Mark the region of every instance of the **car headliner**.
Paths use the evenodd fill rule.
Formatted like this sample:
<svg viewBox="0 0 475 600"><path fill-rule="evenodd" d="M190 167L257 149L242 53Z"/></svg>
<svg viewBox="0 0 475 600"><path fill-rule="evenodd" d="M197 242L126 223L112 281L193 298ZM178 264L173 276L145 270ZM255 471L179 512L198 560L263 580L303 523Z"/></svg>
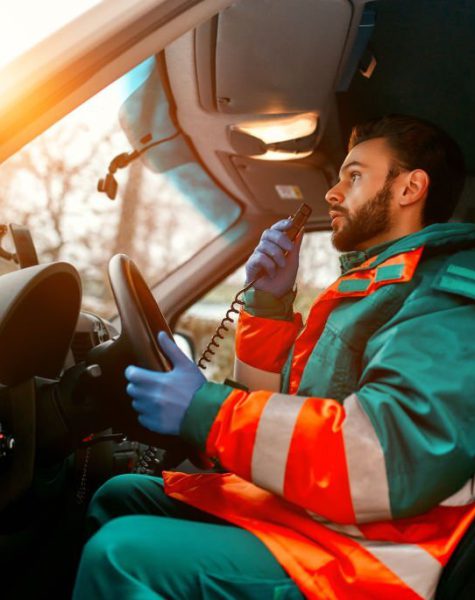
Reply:
<svg viewBox="0 0 475 600"><path fill-rule="evenodd" d="M336 174L345 149L349 128L353 123L386 113L401 112L428 118L443 127L458 140L464 151L469 172L475 172L475 149L470 139L475 123L475 77L473 69L475 54L475 5L467 0L380 0L365 4L376 10L376 24L369 48L378 62L369 80L356 73L347 91L336 91L338 82L328 90L328 101L315 109L321 112L322 125L317 150L310 158L271 165L234 156L226 139L228 123L237 118L221 106L214 112L199 107L201 99L176 78L185 71L188 79L196 80L196 62L190 52L190 28L193 23L203 23L218 9L224 10L222 14L235 15L246 5L251 16L260 11L264 16L263 27L256 37L256 52L275 42L277 50L286 39L286 29L277 34L271 28L274 9L284 15L283 24L292 17L294 39L302 38L301 49L312 42L313 27L326 41L314 51L315 61L305 62L299 72L300 82L290 67L298 64L291 52L279 53L276 87L285 80L289 93L296 88L318 92L321 81L315 70L318 65L322 77L332 52L340 52L343 63L348 57L365 0L297 0L274 0L271 11L266 11L268 3L245 0L235 3L225 0L188 1L146 0L141 1L118 0L114 3L102 3L4 70L1 77L3 94L0 98L0 161L87 98L155 51L167 46L165 54L171 93L176 105L176 115L198 157L223 189L246 204L250 213L288 213L292 202L276 201L275 185L282 176L312 192L310 203L314 205L313 226L329 227L322 195ZM329 43L338 31L339 14L351 22L343 47L329 48ZM298 16L319 7L322 23L309 23ZM235 65L249 41L244 35L240 45L233 47L234 59L229 63ZM270 89L268 113L275 113L275 94ZM244 81L243 98L259 82ZM459 217L473 214L473 201ZM327 33L326 15L335 18ZM298 95L295 109L288 105L287 112L298 112ZM472 176L466 189L474 187ZM255 117L260 118L263 112L261 106ZM204 126L201 117L206 114L208 120ZM247 180L241 175L248 169ZM474 195L467 193L466 202Z"/></svg>
<svg viewBox="0 0 475 600"><path fill-rule="evenodd" d="M457 218L473 220L475 205L471 191L474 186L475 150L470 138L475 128L475 72L473 68L475 61L475 4L460 0L380 0L366 4L376 11L376 25L367 50L376 58L377 64L371 78L363 77L357 70L347 91L331 91L329 105L316 107L320 114L324 130L314 155L306 159L274 163L235 156L228 137L229 124L250 117L219 106L214 111L204 107L196 35L189 33L169 46L165 52L171 94L176 104L177 120L203 163L225 189L246 204L250 210L283 212L290 211L292 202L281 202L274 191L280 180L290 181L304 190L304 199L314 207L313 224L325 228L328 223L323 195L334 177L343 158L350 129L354 123L389 113L410 114L433 121L454 137L462 147L470 176ZM307 62L303 81L300 73L292 73L296 59L279 51L280 80L270 82L268 95L255 118L264 118L262 107L267 100L269 114L275 113L275 96L288 92L294 99L285 106L289 112L305 104L309 89L320 86L319 76L325 68L325 61ZM236 66L235 54L254 42L257 53L259 41L243 34L241 48L232 47L232 53L217 33L214 50L215 71L209 76L215 89L227 66ZM239 83L243 86L242 97L252 96L258 83L246 74L255 74L245 66ZM276 52L280 50L281 41L275 34L262 32L263 44L275 45ZM310 10L309 3L302 0L292 5L295 10ZM330 4L322 3L324 16L332 17ZM239 7L250 6L250 0L241 0L235 13L239 17ZM325 46L315 45L314 54L328 50ZM264 18L270 27L274 21L270 13ZM251 9L257 15L258 8L255 3ZM274 22L282 26L282 21L275 17ZM345 1L338 2L344 9ZM221 62L221 75L217 70Z"/></svg>

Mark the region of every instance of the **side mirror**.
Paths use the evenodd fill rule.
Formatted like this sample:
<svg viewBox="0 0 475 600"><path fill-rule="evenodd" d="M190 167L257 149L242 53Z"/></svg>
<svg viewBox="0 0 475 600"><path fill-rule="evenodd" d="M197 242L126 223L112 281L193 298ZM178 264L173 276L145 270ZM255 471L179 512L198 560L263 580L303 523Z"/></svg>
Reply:
<svg viewBox="0 0 475 600"><path fill-rule="evenodd" d="M175 341L177 345L183 352L186 356L195 362L196 356L196 349L193 340L191 336L183 332L174 332L173 336Z"/></svg>

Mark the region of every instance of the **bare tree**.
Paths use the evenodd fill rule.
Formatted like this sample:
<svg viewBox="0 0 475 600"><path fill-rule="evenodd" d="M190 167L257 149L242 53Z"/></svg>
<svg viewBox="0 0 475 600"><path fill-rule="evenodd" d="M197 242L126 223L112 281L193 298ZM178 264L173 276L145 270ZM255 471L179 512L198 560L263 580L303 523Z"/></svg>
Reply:
<svg viewBox="0 0 475 600"><path fill-rule="evenodd" d="M0 170L0 178L2 221L7 222L17 222L30 227L42 261L71 260L81 270L93 276L97 285L102 279L102 295L107 294L103 281L104 254L110 254L114 235L114 228L110 226L114 216L110 210L106 211L106 202L95 191L98 170L103 168L105 157L111 154L115 130L110 131L94 141L87 127L68 124L61 124L39 137L5 163ZM80 215L82 220L75 219Z"/></svg>

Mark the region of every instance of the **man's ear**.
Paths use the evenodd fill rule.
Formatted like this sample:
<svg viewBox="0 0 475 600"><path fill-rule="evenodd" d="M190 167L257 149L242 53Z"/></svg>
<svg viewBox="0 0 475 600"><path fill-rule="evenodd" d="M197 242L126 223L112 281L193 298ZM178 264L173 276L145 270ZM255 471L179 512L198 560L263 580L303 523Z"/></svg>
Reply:
<svg viewBox="0 0 475 600"><path fill-rule="evenodd" d="M402 206L407 206L426 199L429 187L430 179L426 171L419 169L415 169L415 170L405 173L402 183L402 187L399 199L399 204Z"/></svg>

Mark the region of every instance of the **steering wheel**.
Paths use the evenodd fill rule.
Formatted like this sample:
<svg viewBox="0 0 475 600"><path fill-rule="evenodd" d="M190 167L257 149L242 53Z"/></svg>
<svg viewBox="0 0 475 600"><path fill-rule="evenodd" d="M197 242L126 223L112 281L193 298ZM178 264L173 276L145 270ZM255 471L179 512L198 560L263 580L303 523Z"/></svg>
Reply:
<svg viewBox="0 0 475 600"><path fill-rule="evenodd" d="M127 256L123 254L117 254L110 259L108 271L110 283L121 321L122 329L121 335L126 341L135 359L136 364L144 368L161 371L170 371L170 364L160 349L157 340L158 331L166 331L172 339L172 333L154 297L135 263Z"/></svg>
<svg viewBox="0 0 475 600"><path fill-rule="evenodd" d="M121 430L131 439L169 451L169 466L175 466L185 458L194 454L193 449L177 436L163 435L149 431L138 423L137 416L131 405L131 400L125 391L127 382L123 373L127 364L135 364L144 368L161 371L171 370L170 364L158 345L157 336L159 331L164 330L172 337L172 333L154 297L135 263L127 255L119 254L111 258L108 269L109 279L121 321L121 332L119 337L99 345L88 354L87 360L89 364L96 363L100 365L103 375L100 379L104 381L101 393L107 397L108 411L112 416L114 428ZM170 461L170 453L177 457Z"/></svg>

